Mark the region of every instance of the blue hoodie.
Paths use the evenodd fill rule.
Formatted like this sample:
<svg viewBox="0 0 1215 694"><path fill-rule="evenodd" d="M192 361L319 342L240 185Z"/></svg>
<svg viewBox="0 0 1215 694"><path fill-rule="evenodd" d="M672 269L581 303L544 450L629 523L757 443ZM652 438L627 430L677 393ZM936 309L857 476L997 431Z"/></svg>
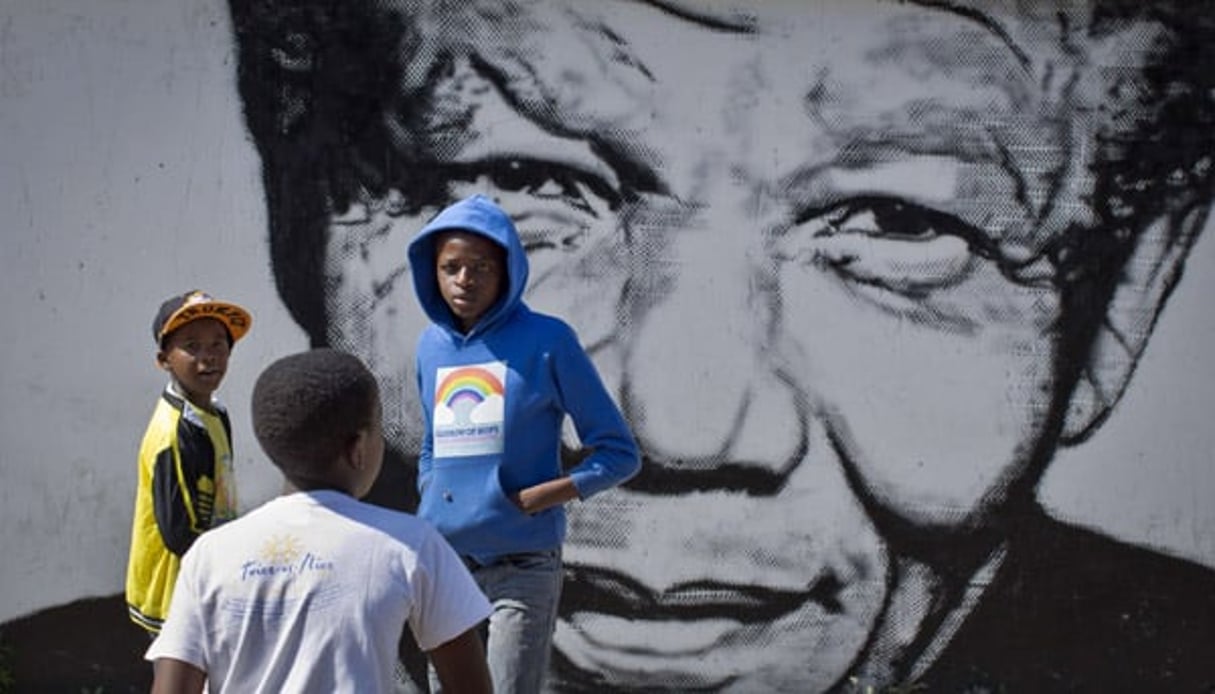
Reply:
<svg viewBox="0 0 1215 694"><path fill-rule="evenodd" d="M418 388L426 425L419 465L418 486L421 497L418 515L435 525L459 553L485 565L506 554L557 549L565 539L565 508L558 506L528 516L510 500L521 489L562 476L560 444L563 419L568 413L588 456L568 473L582 499L626 481L640 469L638 449L622 416L570 326L559 319L531 311L522 300L528 277L528 260L511 218L488 197L475 195L447 207L420 231L407 249L418 300L432 322L420 336L416 352ZM435 234L456 229L484 236L506 249L507 286L502 295L465 335L439 292L436 271Z"/></svg>

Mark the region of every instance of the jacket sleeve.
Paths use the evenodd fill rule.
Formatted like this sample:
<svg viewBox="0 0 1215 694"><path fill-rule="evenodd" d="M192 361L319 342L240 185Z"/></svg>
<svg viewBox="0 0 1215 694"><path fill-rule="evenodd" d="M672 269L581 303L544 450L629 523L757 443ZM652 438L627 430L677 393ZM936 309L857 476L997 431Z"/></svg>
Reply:
<svg viewBox="0 0 1215 694"><path fill-rule="evenodd" d="M153 483L154 505L158 525L166 546L176 554L183 554L203 531L210 527L213 519L215 491L215 449L205 427L193 423L183 416L177 423L174 443L157 458Z"/></svg>
<svg viewBox="0 0 1215 694"><path fill-rule="evenodd" d="M187 497L181 485L174 453L172 447L167 447L158 453L153 464L151 489L152 489L154 514L159 532L166 549L179 556L183 555L200 533L195 531Z"/></svg>
<svg viewBox="0 0 1215 694"><path fill-rule="evenodd" d="M639 471L641 463L638 447L621 412L604 385L589 357L579 343L572 329L568 328L555 353L557 358L556 381L563 408L570 417L584 449L590 452L569 474L581 498L585 499L597 493L625 482Z"/></svg>

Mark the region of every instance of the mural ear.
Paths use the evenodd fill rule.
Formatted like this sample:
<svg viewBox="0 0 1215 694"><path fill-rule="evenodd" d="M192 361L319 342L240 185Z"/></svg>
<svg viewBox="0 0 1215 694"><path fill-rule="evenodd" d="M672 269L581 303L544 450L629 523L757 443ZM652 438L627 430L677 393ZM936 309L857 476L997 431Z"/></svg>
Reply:
<svg viewBox="0 0 1215 694"><path fill-rule="evenodd" d="M1097 429L1123 394L1168 296L1180 277L1186 258L1207 218L1208 207L1203 206L1176 217L1163 217L1154 221L1143 231L1125 266L1095 337L1085 369L1071 395L1064 422L1062 440L1065 445L1083 441Z"/></svg>

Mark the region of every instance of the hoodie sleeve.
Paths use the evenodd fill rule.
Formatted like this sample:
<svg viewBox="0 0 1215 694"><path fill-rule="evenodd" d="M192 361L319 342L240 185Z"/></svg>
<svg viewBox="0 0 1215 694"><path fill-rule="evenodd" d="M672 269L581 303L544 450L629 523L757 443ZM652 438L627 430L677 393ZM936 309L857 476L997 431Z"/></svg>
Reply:
<svg viewBox="0 0 1215 694"><path fill-rule="evenodd" d="M422 494L429 479L433 464L433 428L432 424L433 412L425 393L422 374L422 365L419 359L415 359L415 368L416 394L419 399L423 416L423 438L417 464L418 468L416 485L418 493ZM417 351L421 351L420 346Z"/></svg>
<svg viewBox="0 0 1215 694"><path fill-rule="evenodd" d="M639 471L641 462L637 445L621 413L605 387L588 355L582 348L572 330L567 325L556 353L558 359L556 373L557 384L563 407L572 420L583 447L591 453L570 471L570 476L582 499L625 482Z"/></svg>

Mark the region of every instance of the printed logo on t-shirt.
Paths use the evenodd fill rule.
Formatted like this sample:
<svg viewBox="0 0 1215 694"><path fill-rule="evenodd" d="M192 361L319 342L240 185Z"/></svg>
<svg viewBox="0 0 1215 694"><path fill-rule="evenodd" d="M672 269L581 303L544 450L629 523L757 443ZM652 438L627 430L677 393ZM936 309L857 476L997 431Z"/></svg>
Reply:
<svg viewBox="0 0 1215 694"><path fill-rule="evenodd" d="M240 568L242 581L272 576L301 576L307 574L331 574L335 568L334 562L308 550L298 538L290 534L271 536L263 542L257 557L248 559L242 563Z"/></svg>
<svg viewBox="0 0 1215 694"><path fill-rule="evenodd" d="M272 535L264 539L255 555L241 560L236 567L238 582L256 584L257 588L239 589L221 597L220 613L233 622L243 622L253 616L265 625L285 619L297 619L300 612L318 613L331 609L351 589L338 581L338 566L334 559L321 552L315 551L293 534L285 533ZM266 588L269 584L277 587Z"/></svg>
<svg viewBox="0 0 1215 694"><path fill-rule="evenodd" d="M437 369L434 411L433 436L433 453L435 458L494 454L501 453L504 447L505 362L492 362L483 364Z"/></svg>

